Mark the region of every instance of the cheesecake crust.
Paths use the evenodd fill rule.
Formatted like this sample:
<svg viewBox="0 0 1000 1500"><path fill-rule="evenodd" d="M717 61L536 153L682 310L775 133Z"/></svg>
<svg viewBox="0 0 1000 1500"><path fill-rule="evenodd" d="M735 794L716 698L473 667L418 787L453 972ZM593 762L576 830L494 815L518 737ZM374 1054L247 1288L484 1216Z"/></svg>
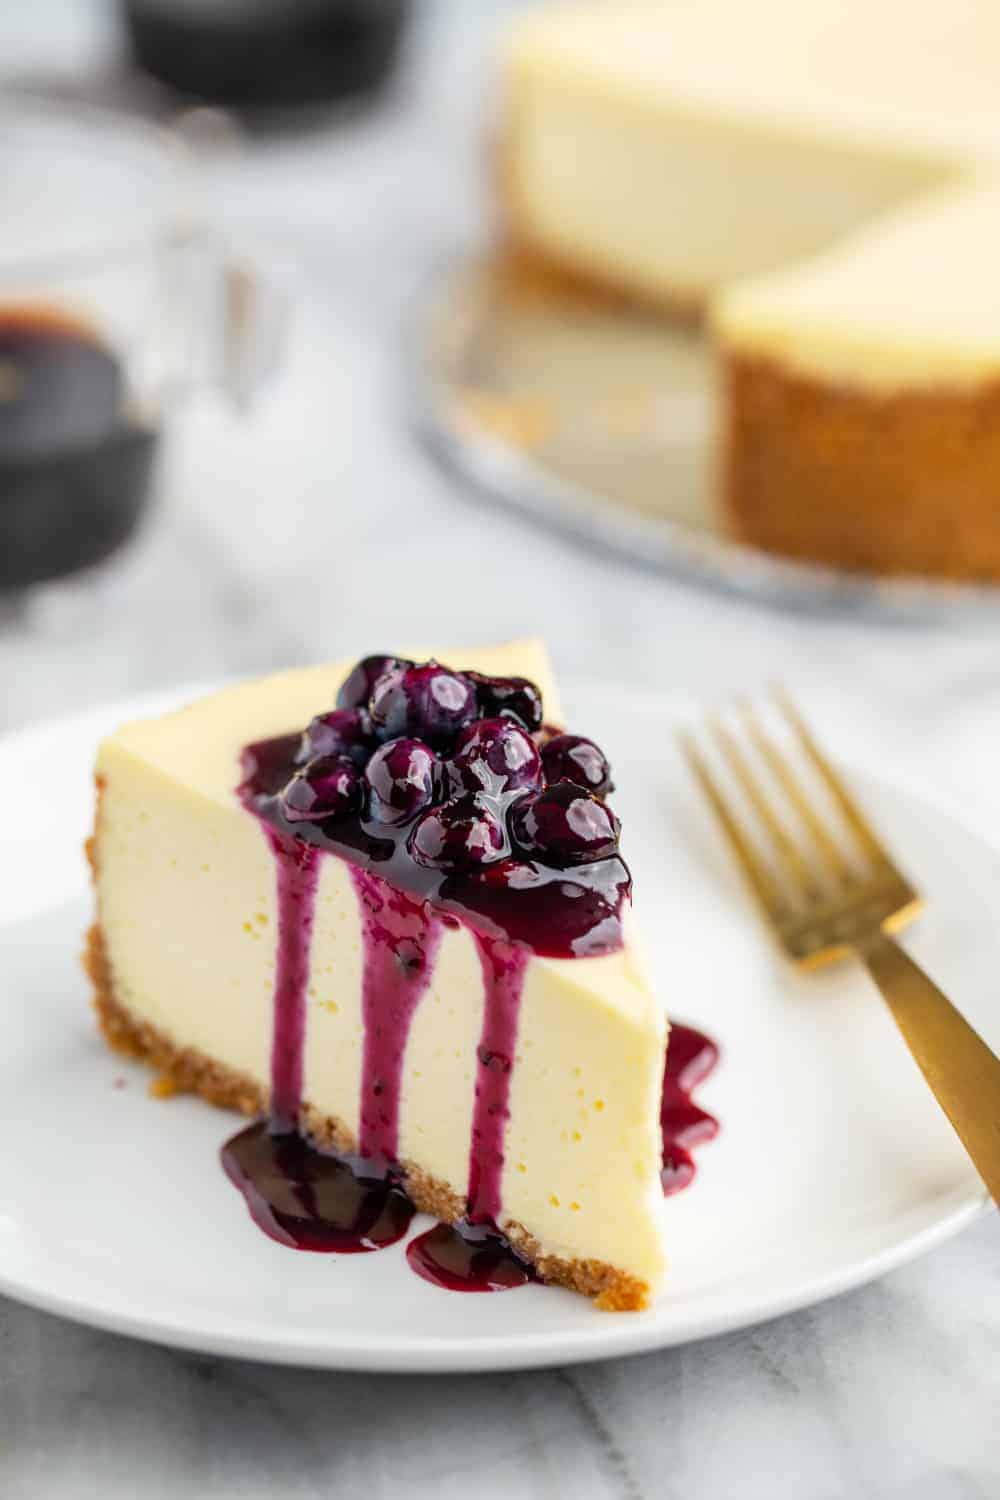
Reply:
<svg viewBox="0 0 1000 1500"><path fill-rule="evenodd" d="M194 1049L177 1046L166 1034L130 1013L114 995L113 976L101 925L95 921L87 934L82 960L94 990L94 1006L101 1031L110 1048L122 1054L151 1064L158 1072L150 1091L161 1098L176 1093L194 1093L212 1105L249 1116L266 1112L266 1093L257 1082ZM503 1230L522 1255L531 1262L543 1280L592 1297L599 1309L631 1312L649 1305L648 1284L610 1265L596 1260L568 1259L543 1253L537 1241L520 1225L510 1221ZM466 1203L452 1189L413 1163L401 1163L405 1189L418 1209L447 1223L463 1218ZM317 1145L348 1154L357 1148L353 1132L336 1116L324 1115L308 1104L303 1107L307 1131ZM94 865L92 842L86 852Z"/></svg>
<svg viewBox="0 0 1000 1500"><path fill-rule="evenodd" d="M677 325L698 329L706 324L707 297L697 297L680 289L665 289L655 295L637 290L626 273L616 275L606 269L565 262L533 241L531 234L514 209L509 206L490 268L499 293L523 306L560 307L569 312L616 312L622 315L652 313Z"/></svg>
<svg viewBox="0 0 1000 1500"><path fill-rule="evenodd" d="M790 369L774 359L737 351L729 354L724 365L725 445L723 459L723 499L731 526L740 538L761 548L795 558L863 572L986 581L1000 579L1000 379L967 388L945 387L881 392L830 382Z"/></svg>

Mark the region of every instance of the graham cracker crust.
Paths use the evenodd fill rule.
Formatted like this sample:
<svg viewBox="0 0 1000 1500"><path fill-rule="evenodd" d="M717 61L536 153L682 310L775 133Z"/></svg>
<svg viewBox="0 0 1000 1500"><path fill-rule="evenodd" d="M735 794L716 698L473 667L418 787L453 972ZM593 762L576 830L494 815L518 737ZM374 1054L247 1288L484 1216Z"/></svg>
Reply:
<svg viewBox="0 0 1000 1500"><path fill-rule="evenodd" d="M800 559L881 574L906 574L984 581L1000 579L1000 379L968 389L956 387L881 393L833 383L785 369L778 361L734 353L724 359L724 504L737 535L760 548Z"/></svg>
<svg viewBox="0 0 1000 1500"><path fill-rule="evenodd" d="M677 290L655 294L638 291L624 273L620 278L604 270L569 264L533 243L529 232L511 215L505 222L490 268L499 293L520 307L558 307L580 313L592 311L651 315L675 324L696 329L704 326L708 297L695 297Z"/></svg>
<svg viewBox="0 0 1000 1500"><path fill-rule="evenodd" d="M87 934L82 963L94 987L94 1005L102 1035L113 1050L149 1063L159 1072L151 1091L162 1097L175 1093L193 1093L215 1106L247 1115L263 1114L267 1106L265 1091L250 1078L219 1063L195 1049L180 1047L162 1032L131 1014L115 997L110 963L100 923L95 921ZM503 1227L507 1236L543 1280L592 1297L598 1309L631 1312L648 1306L650 1290L645 1283L605 1263L594 1260L570 1260L542 1253L537 1241L520 1225L512 1222ZM466 1203L452 1189L411 1162L401 1163L405 1189L418 1209L448 1223L463 1218ZM303 1110L307 1133L319 1146L347 1153L356 1150L355 1134L337 1117L323 1114L307 1103ZM92 840L86 852L94 865Z"/></svg>

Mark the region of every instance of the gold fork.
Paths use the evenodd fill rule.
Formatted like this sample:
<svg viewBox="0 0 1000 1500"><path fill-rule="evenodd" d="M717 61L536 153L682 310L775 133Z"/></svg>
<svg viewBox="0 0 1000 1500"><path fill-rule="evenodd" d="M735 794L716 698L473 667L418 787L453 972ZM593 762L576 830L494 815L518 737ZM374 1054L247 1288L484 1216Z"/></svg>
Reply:
<svg viewBox="0 0 1000 1500"><path fill-rule="evenodd" d="M775 858L764 859L691 733L681 734L682 750L713 809L755 895L788 957L807 970L854 953L861 959L881 993L924 1076L994 1198L1000 1203L1000 1060L892 936L921 909L921 898L896 867L872 826L787 696L779 691L777 702L796 744L845 825L852 854L833 835L829 818L819 810L817 799L750 705L741 708L745 734L740 737L717 718L710 725L712 737L757 819ZM772 786L781 788L804 837L794 837L752 762L766 766Z"/></svg>

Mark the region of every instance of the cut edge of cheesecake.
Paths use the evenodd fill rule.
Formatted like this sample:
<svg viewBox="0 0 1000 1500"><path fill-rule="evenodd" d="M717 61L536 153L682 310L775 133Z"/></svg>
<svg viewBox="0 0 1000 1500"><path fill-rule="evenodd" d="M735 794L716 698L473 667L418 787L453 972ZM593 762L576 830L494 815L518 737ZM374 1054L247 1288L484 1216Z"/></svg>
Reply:
<svg viewBox="0 0 1000 1500"><path fill-rule="evenodd" d="M1000 539L995 522L1000 495L1000 296L993 268L1000 256L1000 178L970 181L939 190L857 232L828 252L783 271L739 282L715 300L710 321L722 366L722 487L725 512L738 537L772 552L858 571L979 580L1000 578ZM935 280L933 297L924 295L931 266L948 265L949 277ZM789 495L809 496L809 504L789 505Z"/></svg>
<svg viewBox="0 0 1000 1500"><path fill-rule="evenodd" d="M114 795L115 767L141 765L158 786L161 777L175 780L179 764L187 792L245 817L235 798L236 766L231 752L234 740L259 738L301 727L323 703L351 665L349 661L282 674L266 680L275 686L276 699L264 715L252 705L255 684L242 684L158 720L131 723L105 741L98 763L98 813L88 852L98 893L98 917L88 936L84 964L94 986L96 1014L106 1041L115 1049L151 1064L158 1071L151 1090L156 1093L191 1092L218 1106L248 1114L260 1113L268 1104L265 1082L174 1036L169 1028L134 1010L115 983L110 942L102 921L100 893L102 806ZM662 1271L662 1256L647 1276L597 1256L561 1253L558 1246L532 1232L512 1213L502 1218L502 1230L545 1280L592 1297L600 1308L625 1311L645 1307ZM529 675L541 687L550 717L562 718L546 653L536 642L519 642L502 649L442 651L433 654L471 669ZM449 1182L425 1170L403 1150L401 1165L408 1192L418 1208L450 1222L462 1217L466 1200ZM665 1021L645 982L641 962L630 950L621 966L625 984L634 988L631 1019L622 1015L623 1029L633 1028L647 1046L657 1026L661 1056L666 1034ZM322 1145L349 1152L357 1144L353 1130L340 1115L318 1109L306 1098L303 1105L308 1132ZM201 753L198 725L217 711L228 721L222 760ZM607 960L571 960L582 998L598 1013L602 1007L596 968ZM535 958L539 968L567 962ZM407 652L418 659L431 653Z"/></svg>
<svg viewBox="0 0 1000 1500"><path fill-rule="evenodd" d="M902 127L895 115L818 109L810 91L801 87L802 62L825 29L820 17L816 38L783 26L775 39L787 51L786 96L752 86L739 62L739 34L753 53L769 35L768 22L735 3L705 7L575 2L516 15L505 29L501 62L502 124L497 136L498 186L504 232L523 251L649 306L688 317L704 314L718 290L742 278L796 264L914 198L981 166L983 154L971 122L971 142ZM781 205L768 214L760 204Z"/></svg>

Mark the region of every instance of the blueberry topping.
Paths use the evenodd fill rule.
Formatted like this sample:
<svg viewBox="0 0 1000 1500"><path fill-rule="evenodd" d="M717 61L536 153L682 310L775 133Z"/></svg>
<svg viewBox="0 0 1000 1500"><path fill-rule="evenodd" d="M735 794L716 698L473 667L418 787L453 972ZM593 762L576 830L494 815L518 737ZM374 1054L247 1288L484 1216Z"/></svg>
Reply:
<svg viewBox="0 0 1000 1500"><path fill-rule="evenodd" d="M391 824L401 824L409 821L433 802L437 790L440 764L433 750L419 739L401 738L384 743L371 757L364 772L371 794L370 817Z"/></svg>
<svg viewBox="0 0 1000 1500"><path fill-rule="evenodd" d="M288 822L314 822L345 817L359 810L361 803L361 776L352 760L339 756L321 756L312 760L293 775L280 794L281 811Z"/></svg>
<svg viewBox="0 0 1000 1500"><path fill-rule="evenodd" d="M608 760L596 744L582 735L560 734L546 741L541 750L541 759L547 781L551 784L563 781L570 782L598 796L605 796L614 789Z"/></svg>
<svg viewBox="0 0 1000 1500"><path fill-rule="evenodd" d="M358 709L366 706L379 678L391 671L408 667L412 664L405 659L387 655L370 655L360 660L342 685L337 696L337 707L343 709Z"/></svg>
<svg viewBox="0 0 1000 1500"><path fill-rule="evenodd" d="M613 951L622 943L621 911L630 894L630 875L618 852L619 821L602 800L611 787L608 763L595 743L544 721L541 697L531 681L458 671L441 664L380 655L360 660L339 693L338 706L319 713L304 730L247 745L242 752L239 794L246 807L283 836L273 844L282 857L294 858L299 844L331 852L384 881L389 892L383 917L393 925L414 901L428 905L446 924L468 921L475 930L549 956L581 958Z"/></svg>
<svg viewBox="0 0 1000 1500"><path fill-rule="evenodd" d="M527 679L519 677L490 677L477 673L471 672L466 674L475 686L479 716L485 718L505 717L513 719L531 734L540 729L543 721L542 698L538 688Z"/></svg>
<svg viewBox="0 0 1000 1500"><path fill-rule="evenodd" d="M567 866L592 862L617 854L620 825L612 810L595 797L569 782L560 782L536 794L527 794L514 804L510 817L512 835L517 846L525 855L542 858L550 864Z"/></svg>
<svg viewBox="0 0 1000 1500"><path fill-rule="evenodd" d="M409 846L412 857L418 864L433 868L451 867L464 868L481 865L500 858L505 852L506 842L502 825L494 812L473 798L460 798L431 809L424 813L411 832Z"/></svg>
<svg viewBox="0 0 1000 1500"><path fill-rule="evenodd" d="M449 778L457 793L484 791L497 795L504 792L535 789L541 785L541 762L538 751L528 733L511 719L494 718L480 720L468 726L459 734L454 755L448 768Z"/></svg>
<svg viewBox="0 0 1000 1500"><path fill-rule="evenodd" d="M476 699L472 685L466 676L433 662L389 670L375 682L370 701L371 719L376 735L383 739L393 739L403 735L415 736L438 748L449 746L457 733L476 716Z"/></svg>
<svg viewBox="0 0 1000 1500"><path fill-rule="evenodd" d="M314 717L303 734L297 758L301 764L320 756L346 756L361 768L371 754L373 743L367 714L364 710L337 709Z"/></svg>

